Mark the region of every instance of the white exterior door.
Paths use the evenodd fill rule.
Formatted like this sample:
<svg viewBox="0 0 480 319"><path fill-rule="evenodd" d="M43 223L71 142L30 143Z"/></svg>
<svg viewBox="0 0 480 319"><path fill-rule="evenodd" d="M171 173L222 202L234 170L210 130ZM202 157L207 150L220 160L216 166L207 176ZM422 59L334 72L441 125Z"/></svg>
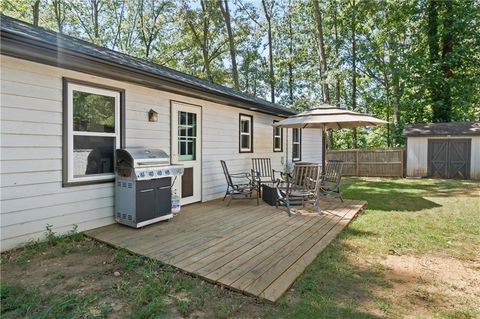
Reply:
<svg viewBox="0 0 480 319"><path fill-rule="evenodd" d="M201 107L172 101L171 108L171 159L173 164L183 164L185 169L184 175L176 180L172 192L176 193L180 196L182 205L201 201L201 138L202 134L201 129Z"/></svg>

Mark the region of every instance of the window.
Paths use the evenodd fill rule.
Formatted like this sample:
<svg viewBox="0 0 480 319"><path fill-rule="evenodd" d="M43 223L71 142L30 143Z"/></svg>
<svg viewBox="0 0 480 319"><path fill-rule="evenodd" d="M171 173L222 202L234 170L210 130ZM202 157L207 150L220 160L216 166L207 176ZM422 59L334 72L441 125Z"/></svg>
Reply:
<svg viewBox="0 0 480 319"><path fill-rule="evenodd" d="M273 130L273 151L276 152L282 152L283 150L283 129L279 127L274 127ZM278 121L274 121L275 124Z"/></svg>
<svg viewBox="0 0 480 319"><path fill-rule="evenodd" d="M114 169L115 163L114 158L116 149L121 147L120 125L122 113L121 108L121 102L123 95L123 91L101 87L71 80L64 79L64 176L63 181L65 186L79 184L93 183L111 181L114 176Z"/></svg>
<svg viewBox="0 0 480 319"><path fill-rule="evenodd" d="M253 117L248 115L242 114L240 114L239 125L240 136L239 137L239 149L240 153L244 153L253 152Z"/></svg>
<svg viewBox="0 0 480 319"><path fill-rule="evenodd" d="M178 152L180 161L192 161L196 160L196 145L197 131L196 127L197 119L197 114L183 111L178 111Z"/></svg>
<svg viewBox="0 0 480 319"><path fill-rule="evenodd" d="M301 129L299 128L293 128L292 131L292 161L300 161L301 159Z"/></svg>

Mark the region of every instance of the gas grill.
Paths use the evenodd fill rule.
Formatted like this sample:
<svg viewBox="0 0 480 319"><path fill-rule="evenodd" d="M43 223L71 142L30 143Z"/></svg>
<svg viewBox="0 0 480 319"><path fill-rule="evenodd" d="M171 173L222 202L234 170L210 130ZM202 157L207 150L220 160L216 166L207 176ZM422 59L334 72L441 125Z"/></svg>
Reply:
<svg viewBox="0 0 480 319"><path fill-rule="evenodd" d="M171 187L175 179L184 173L184 169L182 165L171 165L169 155L162 150L156 149L126 148L116 150L115 213L115 218L117 222L133 227L138 228L159 221L169 219L173 217L171 210Z"/></svg>

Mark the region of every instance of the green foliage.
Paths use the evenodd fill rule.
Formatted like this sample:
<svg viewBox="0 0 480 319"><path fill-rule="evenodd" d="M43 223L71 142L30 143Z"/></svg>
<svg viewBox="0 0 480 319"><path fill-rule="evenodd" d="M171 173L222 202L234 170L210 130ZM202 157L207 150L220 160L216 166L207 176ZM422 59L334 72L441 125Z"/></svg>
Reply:
<svg viewBox="0 0 480 319"><path fill-rule="evenodd" d="M115 131L115 99L112 97L99 95L77 91L73 91L73 116L74 130L83 131L106 132L111 133Z"/></svg>
<svg viewBox="0 0 480 319"><path fill-rule="evenodd" d="M373 0L351 1L328 0L320 1L327 62L326 80L333 104L338 97L342 107L350 108L355 103L359 111L373 114L389 122L387 126L378 129L361 131L357 144L363 147L403 146L402 130L405 124L438 121L472 121L480 119L480 3L471 0L459 1L412 0L408 1ZM183 0L179 1L115 0L90 1L40 0L40 26L52 29L139 57L224 85L233 87L227 33L218 4L214 1L198 0ZM276 101L297 110L315 107L321 103L323 94L320 79L316 31L312 0L285 0L275 2L272 18L274 80ZM264 98L270 98L270 87L267 38L267 24L261 1L229 1L229 7L237 59L240 87L241 91ZM0 12L29 22L33 21L33 0L0 1ZM79 109L75 114L77 122L83 125L112 125L111 113L104 109L97 114ZM355 28L357 95L355 102L352 98L353 56L352 43L352 29ZM339 147L349 147L353 144L351 132L338 132L333 143ZM435 4L435 15L431 15L431 4ZM91 101L89 106L102 101ZM273 0L265 0L268 5Z"/></svg>

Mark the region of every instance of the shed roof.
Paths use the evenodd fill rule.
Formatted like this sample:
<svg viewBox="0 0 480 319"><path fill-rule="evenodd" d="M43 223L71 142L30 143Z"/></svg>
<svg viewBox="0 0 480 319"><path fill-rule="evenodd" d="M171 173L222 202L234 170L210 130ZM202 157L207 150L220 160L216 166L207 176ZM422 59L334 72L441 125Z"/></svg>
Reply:
<svg viewBox="0 0 480 319"><path fill-rule="evenodd" d="M238 91L222 85L215 84L203 79L134 57L72 37L29 24L1 14L1 53L7 55L82 72L143 85L150 87L209 100L233 106L281 116L288 116L298 113L291 109Z"/></svg>
<svg viewBox="0 0 480 319"><path fill-rule="evenodd" d="M403 135L407 137L414 136L449 136L447 135L456 136L465 136L480 135L480 122L450 122L448 123L440 123L420 124L416 124L406 125L403 131Z"/></svg>

